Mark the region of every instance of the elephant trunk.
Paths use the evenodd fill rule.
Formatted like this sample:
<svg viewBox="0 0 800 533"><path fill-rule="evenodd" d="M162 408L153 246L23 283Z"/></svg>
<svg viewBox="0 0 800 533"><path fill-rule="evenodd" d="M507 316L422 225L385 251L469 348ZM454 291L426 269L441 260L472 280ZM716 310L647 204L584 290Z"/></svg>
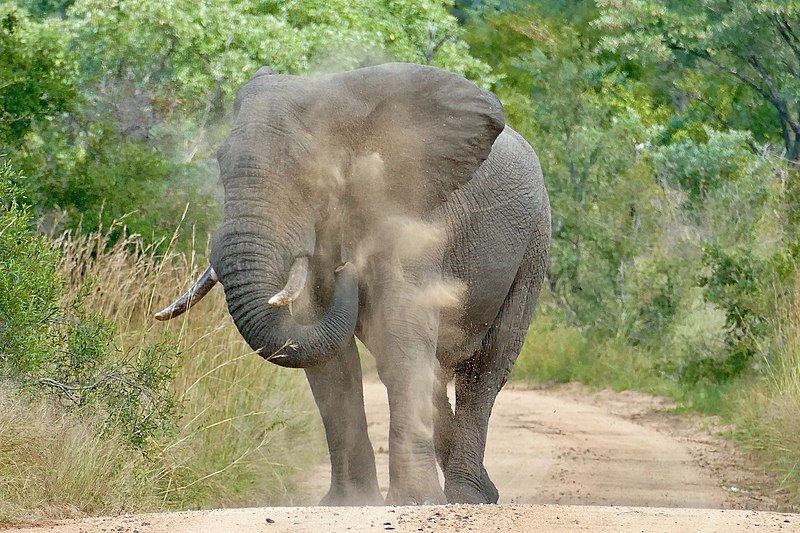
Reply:
<svg viewBox="0 0 800 533"><path fill-rule="evenodd" d="M354 335L358 311L358 276L354 265L347 263L336 270L333 296L327 309L315 323L308 325L299 323L291 313L291 306L287 306L287 292L295 298L302 281L298 277L304 274L307 256L293 257L291 269L283 268L287 261L278 259L285 254L264 253L258 250L252 251L246 242L225 239L226 250L213 250L212 263L224 287L229 311L238 329L247 343L267 360L284 367L305 368L323 363ZM247 239L252 245L254 239Z"/></svg>

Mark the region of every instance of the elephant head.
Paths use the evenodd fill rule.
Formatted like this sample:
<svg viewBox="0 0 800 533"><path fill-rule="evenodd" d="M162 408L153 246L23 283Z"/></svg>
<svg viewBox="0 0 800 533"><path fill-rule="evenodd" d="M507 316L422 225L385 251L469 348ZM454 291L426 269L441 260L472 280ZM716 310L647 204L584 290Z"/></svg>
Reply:
<svg viewBox="0 0 800 533"><path fill-rule="evenodd" d="M202 297L218 279L224 287L229 310L244 339L264 357L282 366L306 367L321 363L353 335L358 317L358 273L345 252L383 218L397 212L422 217L447 200L449 194L470 179L488 155L505 122L498 98L458 75L432 67L410 64L387 64L339 74L310 78L274 74L263 68L237 94L234 105L235 124L217 154L224 191L224 219L213 242L209 269L181 299L155 316L163 321L178 315ZM308 324L300 324L288 305L303 292L310 269L321 273L326 309ZM363 182L380 179L382 207L369 213L362 207L373 203L369 195L377 189ZM380 162L380 176L359 171L366 161Z"/></svg>

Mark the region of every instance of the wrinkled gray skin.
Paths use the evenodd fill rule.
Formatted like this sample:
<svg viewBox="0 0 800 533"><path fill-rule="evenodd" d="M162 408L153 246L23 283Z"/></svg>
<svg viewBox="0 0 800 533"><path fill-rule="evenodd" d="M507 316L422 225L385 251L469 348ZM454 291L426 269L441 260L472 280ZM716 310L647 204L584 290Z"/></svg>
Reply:
<svg viewBox="0 0 800 533"><path fill-rule="evenodd" d="M309 79L275 74L263 68L239 91L235 104L235 126L217 154L225 191L225 217L213 243L211 263L225 289L229 310L244 339L264 357L284 366L304 367L325 427L332 470L330 490L321 503L328 505L381 504L373 452L367 433L360 362L354 335L359 337L375 357L380 378L387 387L390 407L390 486L387 503L497 502L498 492L482 465L491 406L519 354L545 272L550 235L549 205L537 157L526 141L505 124L500 101L458 75L421 65L391 64ZM310 275L302 296L291 308L269 306L268 299L282 289L296 257L310 257ZM446 397L446 383L455 378L455 413ZM446 474L443 491L437 477L436 460Z"/></svg>

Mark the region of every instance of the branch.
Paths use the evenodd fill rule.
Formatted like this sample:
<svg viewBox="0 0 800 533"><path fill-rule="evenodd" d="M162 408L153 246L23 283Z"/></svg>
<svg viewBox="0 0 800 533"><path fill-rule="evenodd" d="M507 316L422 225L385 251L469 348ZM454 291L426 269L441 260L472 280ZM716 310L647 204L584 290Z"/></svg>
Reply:
<svg viewBox="0 0 800 533"><path fill-rule="evenodd" d="M562 298L558 291L558 287L559 277L555 275L552 271L548 270L547 277L548 279L548 283L551 295L556 306L569 313L570 315L575 316L575 312L564 298Z"/></svg>
<svg viewBox="0 0 800 533"><path fill-rule="evenodd" d="M688 49L681 47L676 48L694 56L707 61L723 72L730 74L743 83L754 90L774 106L778 112L783 127L789 126L796 134L800 134L800 123L792 119L788 109L788 105L785 99L781 97L774 85L773 81L763 66L754 55L751 54L747 61L759 74L767 85L769 89L766 89L754 81L732 68L726 67L716 60L707 52Z"/></svg>
<svg viewBox="0 0 800 533"><path fill-rule="evenodd" d="M800 38L794 32L791 26L783 15L776 15L774 18L775 25L779 34L787 44L793 51L796 57L800 62Z"/></svg>
<svg viewBox="0 0 800 533"><path fill-rule="evenodd" d="M800 134L800 123L793 120L789 111L787 101L780 95L780 91L776 88L773 80L763 65L752 52L747 62L756 70L767 85L773 98L771 101L778 110L781 116L796 134Z"/></svg>
<svg viewBox="0 0 800 533"><path fill-rule="evenodd" d="M110 381L117 381L128 385L138 389L140 393L150 396L145 388L138 384L130 381L122 374L113 371L99 377L96 381L88 385L68 385L51 378L44 377L38 379L39 384L47 385L60 390L66 395L68 399L78 406L81 406L81 398L73 393L95 389Z"/></svg>
<svg viewBox="0 0 800 533"><path fill-rule="evenodd" d="M444 36L437 40L436 41L437 28L434 26L427 29L427 44L425 53L418 51L418 53L425 61L427 65L431 65L436 53L441 46L453 38L445 34Z"/></svg>
<svg viewBox="0 0 800 533"><path fill-rule="evenodd" d="M759 75L761 79L766 85L774 100L784 102L783 98L780 95L780 91L775 86L774 80L767 71L767 70L755 54L751 52L747 57L747 61Z"/></svg>
<svg viewBox="0 0 800 533"><path fill-rule="evenodd" d="M702 53L692 49L689 49L678 46L677 49L709 62L714 66L721 71L734 76L740 81L757 92L772 103L771 95L764 89L756 83L743 75L736 70L725 66L711 56L708 52L704 51Z"/></svg>

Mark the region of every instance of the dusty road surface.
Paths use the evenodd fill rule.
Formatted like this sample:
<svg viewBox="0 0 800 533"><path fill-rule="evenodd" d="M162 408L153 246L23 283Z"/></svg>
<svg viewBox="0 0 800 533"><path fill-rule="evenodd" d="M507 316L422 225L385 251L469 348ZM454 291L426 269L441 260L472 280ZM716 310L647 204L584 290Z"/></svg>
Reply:
<svg viewBox="0 0 800 533"><path fill-rule="evenodd" d="M501 504L560 504L698 508L755 507L743 500L743 492L738 486L736 475L732 472L728 487L735 486L734 491L723 489L718 472L735 466L735 459L719 454L724 443L701 430L680 425L681 418L668 412L674 406L667 400L633 392L593 394L577 384L537 390L507 386L499 395L491 419L485 460L486 468L499 490ZM385 495L388 489L388 405L385 387L377 381L365 382L365 400L371 440L375 448L380 487ZM323 464L309 476L303 488L308 497L297 502L304 505L314 505L326 493L329 476L328 464ZM722 464L701 466L698 461L707 456Z"/></svg>
<svg viewBox="0 0 800 533"><path fill-rule="evenodd" d="M76 533L81 532L157 533L179 531L227 532L262 531L427 531L444 532L469 531L695 531L699 532L800 531L800 515L751 510L768 508L773 504L755 489L752 475L740 468L741 458L726 444L696 422L670 413L670 402L638 393L591 393L576 384L539 390L507 388L498 397L491 424L485 464L501 494L500 506L363 507L359 508L287 507L207 511L100 518L28 528L24 532ZM382 490L388 489L388 410L384 386L368 381L365 392L370 435L375 449ZM297 503L314 505L327 491L328 471L324 464L309 473Z"/></svg>
<svg viewBox="0 0 800 533"><path fill-rule="evenodd" d="M692 532L696 533L783 532L800 531L800 516L750 511L595 506L525 505L469 506L454 505L450 506L333 508L329 507L283 507L202 511L89 519L78 523L33 528L19 531L27 533L73 533L96 532L119 533L172 533L177 532L236 533L255 532L259 533L396 532L454 533L459 532L552 532L557 533L588 532Z"/></svg>

